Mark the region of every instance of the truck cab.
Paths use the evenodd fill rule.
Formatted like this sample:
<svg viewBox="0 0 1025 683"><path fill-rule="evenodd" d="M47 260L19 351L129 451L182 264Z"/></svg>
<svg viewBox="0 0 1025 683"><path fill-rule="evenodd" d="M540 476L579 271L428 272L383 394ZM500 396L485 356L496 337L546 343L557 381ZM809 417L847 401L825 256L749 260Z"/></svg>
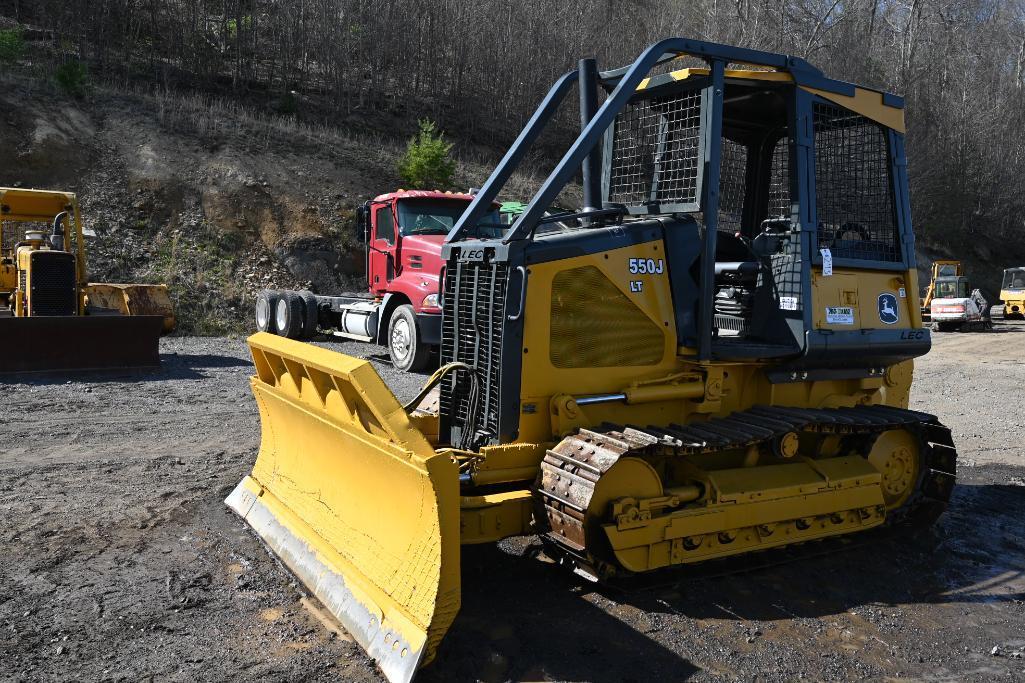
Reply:
<svg viewBox="0 0 1025 683"><path fill-rule="evenodd" d="M447 235L473 199L473 195L433 190L399 190L367 200L357 211L356 237L365 247L367 293L357 297L315 295L309 291L297 292L265 290L257 300L256 315L257 329L292 338L309 338L319 333L386 346L393 364L400 370L419 371L428 366L441 338L440 276L444 264L441 249ZM478 237L489 238L501 235L502 229L497 202L477 224Z"/></svg>
<svg viewBox="0 0 1025 683"><path fill-rule="evenodd" d="M402 369L419 370L426 366L429 354L440 342L441 315L439 281L442 268L441 248L447 235L472 200L473 195L449 192L401 189L394 192L383 194L364 204L359 213L358 233L366 245L366 266L368 293L381 301L380 321L387 321L386 329L379 329L378 342L388 347L393 363ZM497 212L481 221L480 229L496 235L502 233Z"/></svg>

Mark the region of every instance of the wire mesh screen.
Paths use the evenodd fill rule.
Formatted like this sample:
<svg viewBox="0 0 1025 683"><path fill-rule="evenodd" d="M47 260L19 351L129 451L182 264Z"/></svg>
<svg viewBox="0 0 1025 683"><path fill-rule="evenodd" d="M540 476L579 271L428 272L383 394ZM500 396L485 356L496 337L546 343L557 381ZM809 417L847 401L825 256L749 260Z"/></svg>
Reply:
<svg viewBox="0 0 1025 683"><path fill-rule="evenodd" d="M723 137L721 148L719 205L718 216L718 230L733 234L741 232L746 188L746 178L748 158L748 147Z"/></svg>
<svg viewBox="0 0 1025 683"><path fill-rule="evenodd" d="M814 103L816 204L819 248L830 248L834 257L882 261L901 261L901 256L894 214L894 204L890 180L887 138L882 128L866 118L833 104Z"/></svg>
<svg viewBox="0 0 1025 683"><path fill-rule="evenodd" d="M701 102L701 89L696 89L667 96L632 101L619 115L614 125L609 175L608 201L628 205L643 205L651 203L694 204L698 202Z"/></svg>
<svg viewBox="0 0 1025 683"><path fill-rule="evenodd" d="M791 217L792 205L790 194L790 157L789 138L783 137L777 141L773 149L771 161L768 196L767 218Z"/></svg>

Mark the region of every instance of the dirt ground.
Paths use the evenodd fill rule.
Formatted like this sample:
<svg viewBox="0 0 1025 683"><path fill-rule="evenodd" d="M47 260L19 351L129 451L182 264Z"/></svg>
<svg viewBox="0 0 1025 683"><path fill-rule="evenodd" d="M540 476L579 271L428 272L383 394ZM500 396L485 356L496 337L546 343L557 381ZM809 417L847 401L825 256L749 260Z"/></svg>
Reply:
<svg viewBox="0 0 1025 683"><path fill-rule="evenodd" d="M380 681L372 662L331 622L221 501L253 464L260 428L247 382L251 369L244 341L206 338L172 338L162 341L163 367L149 373L64 377L26 376L0 384L0 677L14 681L108 680L214 681L246 679ZM1025 326L999 323L991 334L934 334L934 351L918 363L912 407L935 413L952 428L961 455L959 483L948 512L928 534L856 544L840 553L730 576L684 580L677 585L627 593L596 587L547 563L530 538L463 550L463 607L434 664L419 680L734 681L850 680L992 681L1025 679L1025 454L1020 446L1025 398ZM375 363L402 398L413 396L422 378L399 375L384 363ZM330 345L351 353L377 352L374 346Z"/></svg>

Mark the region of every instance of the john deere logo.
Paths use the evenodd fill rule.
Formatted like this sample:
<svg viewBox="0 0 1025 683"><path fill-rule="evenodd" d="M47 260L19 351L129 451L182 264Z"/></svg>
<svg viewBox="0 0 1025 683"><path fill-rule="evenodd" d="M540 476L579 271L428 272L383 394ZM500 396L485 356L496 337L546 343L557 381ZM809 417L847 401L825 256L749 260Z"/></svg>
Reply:
<svg viewBox="0 0 1025 683"><path fill-rule="evenodd" d="M896 324L899 320L897 297L891 293L881 293L878 298L878 311L881 322L888 325Z"/></svg>

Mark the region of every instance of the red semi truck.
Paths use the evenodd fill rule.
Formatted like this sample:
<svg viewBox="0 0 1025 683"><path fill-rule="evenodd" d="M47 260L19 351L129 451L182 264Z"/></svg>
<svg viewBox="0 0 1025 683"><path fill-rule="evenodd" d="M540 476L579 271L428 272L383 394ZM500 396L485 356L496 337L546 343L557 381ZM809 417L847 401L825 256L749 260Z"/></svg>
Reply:
<svg viewBox="0 0 1025 683"><path fill-rule="evenodd" d="M427 367L440 341L441 311L440 303L441 247L448 233L472 200L474 195L435 191L400 190L375 197L357 210L357 235L366 248L367 294L359 296L325 296L306 291L265 290L259 294L256 305L257 329L296 339L308 339L319 333L386 346L393 364L403 371L419 371ZM480 229L498 235L502 228L496 204L493 212L482 220Z"/></svg>

